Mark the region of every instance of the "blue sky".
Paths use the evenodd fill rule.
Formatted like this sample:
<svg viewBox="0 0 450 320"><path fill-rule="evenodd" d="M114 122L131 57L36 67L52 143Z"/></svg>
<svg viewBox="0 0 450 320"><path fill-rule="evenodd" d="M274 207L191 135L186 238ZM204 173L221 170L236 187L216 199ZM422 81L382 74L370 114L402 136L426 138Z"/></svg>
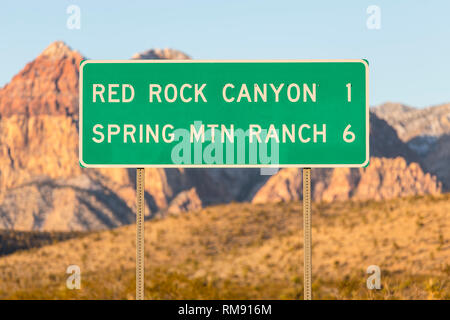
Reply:
<svg viewBox="0 0 450 320"><path fill-rule="evenodd" d="M401 102L412 106L421 107L438 104L450 101L450 64L448 60L450 52L450 1L262 1L229 0L225 1L132 1L90 1L74 0L44 1L24 1L14 0L0 3L0 86L4 85L28 62L32 60L53 41L61 40L91 59L127 59L137 52L156 47L169 47L182 50L196 59L298 59L321 58L367 58L370 63L370 104L375 105L388 101ZM81 28L71 30L66 27L67 7L72 4L78 5L81 11ZM381 11L381 28L377 30L367 29L366 22L369 16L365 11L369 5L377 5Z"/></svg>

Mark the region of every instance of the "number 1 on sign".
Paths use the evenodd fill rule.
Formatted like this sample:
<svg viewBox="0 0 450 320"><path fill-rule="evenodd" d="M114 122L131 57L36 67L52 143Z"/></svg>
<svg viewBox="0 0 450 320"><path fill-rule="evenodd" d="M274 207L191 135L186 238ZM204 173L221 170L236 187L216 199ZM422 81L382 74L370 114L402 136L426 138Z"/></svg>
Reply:
<svg viewBox="0 0 450 320"><path fill-rule="evenodd" d="M351 102L351 83L349 83L346 85L347 89L347 94L348 102Z"/></svg>

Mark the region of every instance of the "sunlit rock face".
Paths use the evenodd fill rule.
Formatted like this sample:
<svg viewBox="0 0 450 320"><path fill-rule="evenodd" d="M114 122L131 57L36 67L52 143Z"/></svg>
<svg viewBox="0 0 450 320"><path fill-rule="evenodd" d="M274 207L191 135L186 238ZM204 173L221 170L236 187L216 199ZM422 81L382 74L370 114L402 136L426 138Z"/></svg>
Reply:
<svg viewBox="0 0 450 320"><path fill-rule="evenodd" d="M413 162L408 165L404 158L399 157L393 159L372 157L368 167L353 169L347 168L325 169L312 169L312 195L314 200L327 202L349 200L381 200L414 195L431 194L440 194L442 186L440 182L433 176L428 173L424 173L418 164ZM268 180L266 184L258 190L252 200L253 203L297 201L301 199L302 180L301 169L286 168L282 170Z"/></svg>

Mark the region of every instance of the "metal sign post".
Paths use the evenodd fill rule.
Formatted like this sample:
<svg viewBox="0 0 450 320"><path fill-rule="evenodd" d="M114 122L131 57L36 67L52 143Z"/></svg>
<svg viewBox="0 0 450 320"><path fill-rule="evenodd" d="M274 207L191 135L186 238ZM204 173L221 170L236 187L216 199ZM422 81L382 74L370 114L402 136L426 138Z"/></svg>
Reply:
<svg viewBox="0 0 450 320"><path fill-rule="evenodd" d="M137 168L136 179L136 196L137 200L136 223L136 300L144 300L144 215L145 209L144 196L145 174L145 168Z"/></svg>
<svg viewBox="0 0 450 320"><path fill-rule="evenodd" d="M312 290L311 286L312 280L312 250L311 217L311 168L303 168L303 219L304 241L304 300L312 300Z"/></svg>

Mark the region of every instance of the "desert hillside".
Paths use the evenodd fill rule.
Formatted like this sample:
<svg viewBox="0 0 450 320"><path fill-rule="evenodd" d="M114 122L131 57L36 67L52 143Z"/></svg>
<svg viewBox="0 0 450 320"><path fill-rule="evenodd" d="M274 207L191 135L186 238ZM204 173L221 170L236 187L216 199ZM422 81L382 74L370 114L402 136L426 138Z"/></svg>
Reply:
<svg viewBox="0 0 450 320"><path fill-rule="evenodd" d="M281 202L269 204L236 203L211 207L189 213L146 222L145 256L146 260L146 299L302 299L302 211L300 202ZM432 196L410 197L384 201L317 203L313 205L313 298L337 299L354 298L450 299L450 194ZM0 258L0 299L38 298L53 299L67 298L114 299L133 299L135 291L135 227L131 225L112 230L92 233L86 236L31 250L18 252ZM381 269L382 291L366 290L366 268L371 265L378 265ZM81 290L66 290L66 267L73 264L78 265L82 273Z"/></svg>

